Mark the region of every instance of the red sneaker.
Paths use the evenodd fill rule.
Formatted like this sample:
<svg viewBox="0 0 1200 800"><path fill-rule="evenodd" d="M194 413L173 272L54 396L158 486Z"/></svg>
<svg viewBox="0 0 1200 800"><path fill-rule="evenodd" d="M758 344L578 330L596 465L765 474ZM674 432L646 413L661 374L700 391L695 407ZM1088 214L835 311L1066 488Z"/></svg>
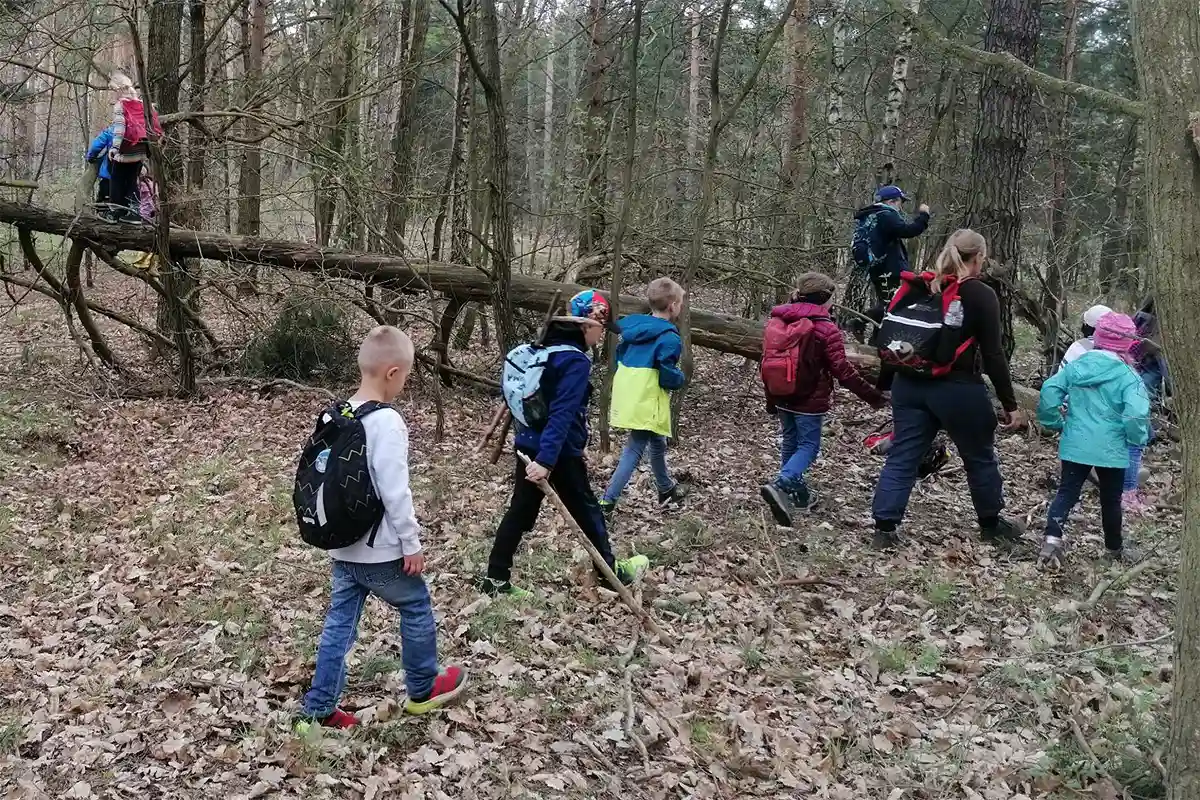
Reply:
<svg viewBox="0 0 1200 800"><path fill-rule="evenodd" d="M322 719L318 720L319 724L325 727L337 729L348 729L360 724L358 719L352 714L337 707L331 714Z"/></svg>
<svg viewBox="0 0 1200 800"><path fill-rule="evenodd" d="M420 700L409 698L406 702L404 708L406 713L416 715L425 714L446 705L455 699L466 688L468 676L466 670L456 665L450 665L443 669L435 680L432 691L428 697Z"/></svg>

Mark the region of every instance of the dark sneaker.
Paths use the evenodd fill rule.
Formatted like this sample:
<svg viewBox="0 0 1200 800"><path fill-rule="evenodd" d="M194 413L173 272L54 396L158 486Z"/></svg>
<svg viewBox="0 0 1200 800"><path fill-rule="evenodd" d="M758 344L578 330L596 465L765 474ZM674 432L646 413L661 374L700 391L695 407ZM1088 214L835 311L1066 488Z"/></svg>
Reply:
<svg viewBox="0 0 1200 800"><path fill-rule="evenodd" d="M788 493L791 502L794 509L806 511L813 510L817 507L818 503L817 495L808 488L806 484L801 484L798 488Z"/></svg>
<svg viewBox="0 0 1200 800"><path fill-rule="evenodd" d="M1106 558L1112 561L1123 564L1130 565L1136 564L1143 559L1143 553L1133 543L1126 538L1121 549L1115 550L1108 549L1105 554Z"/></svg>
<svg viewBox="0 0 1200 800"><path fill-rule="evenodd" d="M603 516L607 525L611 525L615 514L616 506L615 502L600 500L599 505Z"/></svg>
<svg viewBox="0 0 1200 800"><path fill-rule="evenodd" d="M767 504L777 524L784 527L792 527L792 520L793 510L791 496L775 483L762 485L760 494Z"/></svg>
<svg viewBox="0 0 1200 800"><path fill-rule="evenodd" d="M532 596L532 592L513 585L510 581L503 581L490 578L485 576L480 578L476 582L476 588L482 593L492 597L507 596L517 598L526 598Z"/></svg>
<svg viewBox="0 0 1200 800"><path fill-rule="evenodd" d="M873 534L872 543L872 547L877 550L890 550L900 545L900 538L898 530L889 531L876 527Z"/></svg>
<svg viewBox="0 0 1200 800"><path fill-rule="evenodd" d="M444 706L451 702L465 690L467 683L467 671L458 665L448 665L435 679L432 691L428 697L421 699L410 698L405 702L404 711L411 715L419 715L428 713Z"/></svg>
<svg viewBox="0 0 1200 800"><path fill-rule="evenodd" d="M685 488L677 482L670 490L658 493L658 499L659 505L665 509L677 510L683 507L687 492Z"/></svg>
<svg viewBox="0 0 1200 800"><path fill-rule="evenodd" d="M993 545L1012 544L1022 540L1024 533L1023 526L1001 516L993 526L981 528L981 537L983 541Z"/></svg>
<svg viewBox="0 0 1200 800"><path fill-rule="evenodd" d="M627 586L631 585L640 579L650 567L650 561L646 555L636 555L629 558L616 561L614 571L621 583Z"/></svg>

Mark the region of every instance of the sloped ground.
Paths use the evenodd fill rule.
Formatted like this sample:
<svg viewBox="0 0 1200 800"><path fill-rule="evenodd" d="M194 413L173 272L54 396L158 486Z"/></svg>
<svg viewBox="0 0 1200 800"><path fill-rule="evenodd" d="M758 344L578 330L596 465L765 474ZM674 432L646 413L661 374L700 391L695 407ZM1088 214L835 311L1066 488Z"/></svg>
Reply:
<svg viewBox="0 0 1200 800"><path fill-rule="evenodd" d="M681 420L684 439L670 454L672 467L694 476L693 502L683 514L661 517L652 509L652 480L640 473L618 519L615 541L621 553L646 552L655 564L640 593L678 642L671 650L649 642L615 596L595 586L563 522L548 507L517 562L521 582L538 590L534 601L486 601L471 589L508 496L512 464L489 465L471 449L490 408L487 399L458 388L447 399L447 441L435 445L429 387L415 386L401 404L412 434L412 467L444 657L471 669L472 691L459 706L426 719L402 718L399 643L393 613L374 601L365 615L345 703L371 721L354 734L294 735L289 724L309 676L327 596L327 561L296 538L289 499L293 460L321 399L313 394L216 393L201 401L111 400L86 381L50 304L38 301L5 318L0 370L0 781L10 798L357 798L687 797L976 798L1163 795L1155 754L1164 734L1177 511L1133 523L1133 533L1153 555L1151 565L1085 604L1096 586L1127 571L1102 561L1095 496L1079 511L1069 562L1059 575L1042 574L1033 564L1035 541L1009 555L979 544L958 461L915 493L903 551L879 555L868 547L870 493L881 463L858 443L885 418L844 395L828 420L824 452L814 471L826 508L791 531L769 525L756 490L776 464L773 422L762 411L755 374L736 360L705 355ZM1001 448L1011 510L1038 529L1057 469L1053 444L1028 435L1004 437ZM1157 492L1169 505L1173 475L1162 447L1152 456ZM608 478L614 457L595 455L596 484ZM825 583L789 586L805 576Z"/></svg>

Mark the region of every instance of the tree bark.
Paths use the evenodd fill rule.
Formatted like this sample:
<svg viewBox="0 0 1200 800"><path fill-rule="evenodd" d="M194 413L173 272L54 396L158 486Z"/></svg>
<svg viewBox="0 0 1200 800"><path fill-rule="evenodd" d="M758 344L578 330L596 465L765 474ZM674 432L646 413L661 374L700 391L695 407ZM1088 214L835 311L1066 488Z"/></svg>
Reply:
<svg viewBox="0 0 1200 800"><path fill-rule="evenodd" d="M469 245L466 234L469 224L467 210L468 188L464 171L466 145L468 138L472 99L472 78L465 49L460 46L458 51L455 75L455 105L449 157L438 214L435 220L432 238L432 254L435 259L442 257L444 226L448 220L451 225L451 244L448 259L455 263L466 264Z"/></svg>
<svg viewBox="0 0 1200 800"><path fill-rule="evenodd" d="M1168 754L1168 799L1193 800L1200 796L1200 454L1195 443L1200 442L1200 356L1195 345L1200 339L1200 286L1194 278L1200 258L1200 113L1196 108L1200 92L1200 6L1190 0L1137 0L1133 3L1134 47L1144 104L1145 165L1149 258L1155 269L1157 308L1162 317L1165 348L1169 352L1175 403L1183 434L1182 478L1184 489L1184 519L1174 618L1175 644Z"/></svg>
<svg viewBox="0 0 1200 800"><path fill-rule="evenodd" d="M589 34L589 47L584 69L585 78L581 88L581 103L585 109L583 127L580 172L582 191L577 252L577 257L581 258L601 249L606 224L605 203L607 191L607 176L603 168L607 126L605 113L606 95L605 75L612 61L609 51L607 24L608 9L606 0L589 0L587 27Z"/></svg>
<svg viewBox="0 0 1200 800"><path fill-rule="evenodd" d="M204 112L207 77L206 0L189 0L189 35L190 39L189 58L190 83L189 88L189 110L193 113ZM198 127L190 126L188 132L187 190L189 202L181 221L190 226L203 227L204 221L200 198L204 187L206 156L210 155L204 133Z"/></svg>
<svg viewBox="0 0 1200 800"><path fill-rule="evenodd" d="M1115 305L1118 288L1122 281L1122 274L1127 268L1128 261L1126 248L1130 226L1130 193L1137 142L1139 124L1135 121L1129 121L1125 141L1115 169L1109 218L1104 227L1099 262L1099 272L1100 290L1110 305Z"/></svg>
<svg viewBox="0 0 1200 800"><path fill-rule="evenodd" d="M987 239L989 258L1006 279L995 284L1000 296L1005 349L1010 358L1015 347L1011 293L1005 285L1016 285L1020 274L1021 190L1024 160L1028 145L1032 90L1030 84L997 67L984 72L980 90L980 116L972 146L971 193L964 225L975 229ZM1041 25L1041 0L992 0L984 45L987 52L1007 53L1030 65L1034 61Z"/></svg>
<svg viewBox="0 0 1200 800"><path fill-rule="evenodd" d="M259 235L261 228L261 200L262 164L261 125L255 116L262 102L264 54L267 0L244 0L242 21L243 57L242 107L249 113L242 121L242 135L246 142L242 144L238 183L237 233L244 235Z"/></svg>
<svg viewBox="0 0 1200 800"><path fill-rule="evenodd" d="M1066 310L1063 276L1069 267L1066 261L1069 248L1066 207L1070 140L1066 133L1068 116L1072 107L1070 96L1063 95L1049 105L1048 124L1052 178L1052 193L1050 205L1050 224L1049 255L1041 296L1041 305L1051 318L1047 320L1047 330L1043 337L1043 351L1045 355L1044 374L1050 376L1056 369L1063 354L1056 348ZM1059 69L1060 77L1069 81L1073 79L1077 46L1078 0L1066 0L1063 13L1064 21L1063 50Z"/></svg>
<svg viewBox="0 0 1200 800"><path fill-rule="evenodd" d="M843 250L842 226L837 211L842 190L844 156L841 126L846 103L846 86L845 79L847 67L846 48L849 27L848 8L849 0L833 0L833 13L831 39L829 78L827 88L825 145L829 162L829 176L825 197L825 233L827 244L840 254ZM840 256L837 260L839 267L842 260Z"/></svg>
<svg viewBox="0 0 1200 800"><path fill-rule="evenodd" d="M417 100L424 56L424 51L430 16L430 0L414 0L410 28L405 34L407 41L403 49L401 89L391 143L392 168L389 178L389 191L387 207L386 231L395 249L403 246L410 206L407 196L413 191L413 152L415 139Z"/></svg>
<svg viewBox="0 0 1200 800"><path fill-rule="evenodd" d="M895 179L895 155L903 106L906 98L910 57L914 30L911 22L904 20L898 37L893 59L893 65L885 107L882 131L882 152L884 160L881 170L883 184L892 184ZM919 12L920 0L906 0L909 8L914 15Z"/></svg>

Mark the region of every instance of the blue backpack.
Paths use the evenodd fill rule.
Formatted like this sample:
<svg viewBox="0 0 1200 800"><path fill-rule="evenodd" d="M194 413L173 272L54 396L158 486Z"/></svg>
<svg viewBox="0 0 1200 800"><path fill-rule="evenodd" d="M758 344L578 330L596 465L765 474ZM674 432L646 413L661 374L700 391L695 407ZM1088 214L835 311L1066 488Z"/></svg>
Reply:
<svg viewBox="0 0 1200 800"><path fill-rule="evenodd" d="M869 272L875 263L883 257L883 248L877 232L877 222L879 214L884 212L880 210L856 220L851 243L851 252L854 263L864 272Z"/></svg>
<svg viewBox="0 0 1200 800"><path fill-rule="evenodd" d="M541 391L541 379L550 356L554 353L579 349L568 345L557 345L541 347L530 344L521 344L506 355L501 381L502 395L513 418L524 427L538 429L546 422L548 415L548 404Z"/></svg>

